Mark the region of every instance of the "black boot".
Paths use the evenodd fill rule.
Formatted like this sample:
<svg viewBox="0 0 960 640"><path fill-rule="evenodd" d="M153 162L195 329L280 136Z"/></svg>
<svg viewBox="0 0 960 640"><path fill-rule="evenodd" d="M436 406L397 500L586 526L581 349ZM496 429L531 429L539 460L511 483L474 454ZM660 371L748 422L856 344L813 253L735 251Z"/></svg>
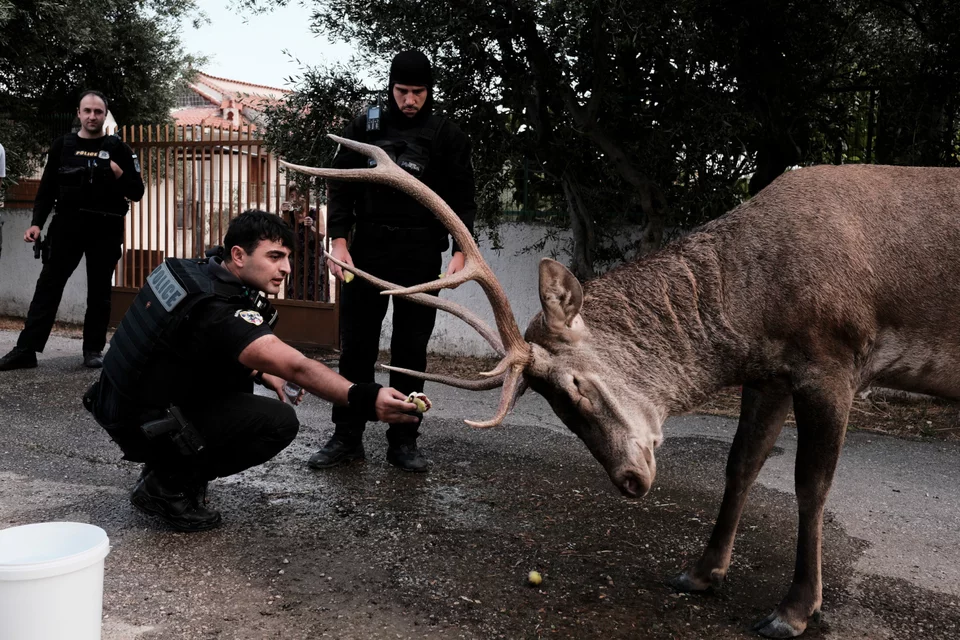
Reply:
<svg viewBox="0 0 960 640"><path fill-rule="evenodd" d="M362 442L362 438L348 437L340 433L335 432L328 442L308 460L308 467L315 469L326 469L342 465L355 460L365 460L365 454Z"/></svg>
<svg viewBox="0 0 960 640"><path fill-rule="evenodd" d="M0 359L0 371L5 371L30 368L35 368L38 366L36 354L33 350L17 346Z"/></svg>
<svg viewBox="0 0 960 640"><path fill-rule="evenodd" d="M90 368L102 368L103 364L103 354L99 351L83 351L83 362L85 367Z"/></svg>
<svg viewBox="0 0 960 640"><path fill-rule="evenodd" d="M388 462L404 471L413 472L423 472L427 471L429 464L417 447L415 439L401 442L388 444L388 448L386 456Z"/></svg>
<svg viewBox="0 0 960 640"><path fill-rule="evenodd" d="M184 481L167 476L163 478L156 470L150 470L142 475L131 495L131 503L142 512L159 517L171 526L181 531L194 532L209 530L221 524L221 513L206 508L203 501L206 491L206 482L196 481Z"/></svg>

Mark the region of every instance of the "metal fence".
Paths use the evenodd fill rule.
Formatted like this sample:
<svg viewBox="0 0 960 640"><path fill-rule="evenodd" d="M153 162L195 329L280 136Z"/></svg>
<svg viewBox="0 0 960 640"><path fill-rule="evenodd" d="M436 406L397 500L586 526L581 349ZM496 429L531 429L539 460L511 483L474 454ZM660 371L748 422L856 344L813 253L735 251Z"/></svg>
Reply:
<svg viewBox="0 0 960 640"><path fill-rule="evenodd" d="M295 229L297 241L287 285L278 297L282 299L329 303L335 293L324 257L327 248L324 207L307 199L302 201L302 211L283 211L287 196L286 175L250 125L227 129L198 126L142 125L123 127L120 132L122 138L138 155L146 190L141 202L133 204L127 218L124 256L118 267L116 286L138 288L150 272L167 257L200 257L208 247L221 244L229 222L246 209L258 209L284 216ZM309 213L316 222L312 229L301 224L300 220Z"/></svg>

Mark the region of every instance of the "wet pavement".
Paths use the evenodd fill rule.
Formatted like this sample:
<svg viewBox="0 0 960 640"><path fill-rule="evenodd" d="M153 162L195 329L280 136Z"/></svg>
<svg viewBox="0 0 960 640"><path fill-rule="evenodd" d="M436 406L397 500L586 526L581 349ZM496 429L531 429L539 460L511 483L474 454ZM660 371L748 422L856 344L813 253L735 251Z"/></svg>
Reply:
<svg viewBox="0 0 960 640"><path fill-rule="evenodd" d="M718 594L676 595L664 582L697 558L708 537L721 495L726 452L736 424L730 420L696 415L670 419L658 458L658 484L642 501L622 498L581 443L562 426L542 399L528 393L501 428L480 431L462 425L462 418L482 419L494 414L498 394L450 389L427 383L432 404L419 442L434 465L428 474L404 474L385 463L384 425L367 428L367 462L323 472L309 471L304 462L328 435L329 405L312 396L297 410L304 425L295 443L268 464L211 484L211 505L223 512L224 526L205 534L179 534L136 512L126 500L140 469L119 459L118 451L81 407L79 397L98 374L80 366L80 341L54 336L35 370L0 373L0 527L52 520L88 521L107 530L112 546L105 568L104 639L428 638L750 638L749 625L771 611L790 582L794 558L796 511L792 490L794 432L787 427L751 494L740 528L728 582ZM957 638L960 632L960 448L955 444L907 441L850 433L828 506L824 548L824 623L804 635L813 638ZM0 331L0 354L14 346L16 333ZM543 574L539 588L526 583L531 569Z"/></svg>

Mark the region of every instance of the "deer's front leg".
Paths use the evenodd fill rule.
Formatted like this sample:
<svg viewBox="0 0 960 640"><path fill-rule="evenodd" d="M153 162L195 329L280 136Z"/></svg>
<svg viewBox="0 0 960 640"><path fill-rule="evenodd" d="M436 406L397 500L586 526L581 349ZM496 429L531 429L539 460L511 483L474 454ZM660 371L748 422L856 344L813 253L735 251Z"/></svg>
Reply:
<svg viewBox="0 0 960 640"><path fill-rule="evenodd" d="M795 472L795 483L799 514L799 523L795 572L793 581L787 593L774 612L752 627L762 635L771 638L785 638L798 636L804 632L811 617L819 618L822 599L821 564L822 525L824 508L844 440L847 419L853 396L853 388L845 382L833 385L825 384L813 390L795 393L794 400L798 441Z"/></svg>
<svg viewBox="0 0 960 640"><path fill-rule="evenodd" d="M758 385L744 385L739 423L729 455L726 470L726 486L720 510L709 542L697 564L673 580L672 585L680 591L702 591L712 587L719 587L725 578L730 563L736 530L750 489L778 437L790 407L791 397L786 382L777 380Z"/></svg>

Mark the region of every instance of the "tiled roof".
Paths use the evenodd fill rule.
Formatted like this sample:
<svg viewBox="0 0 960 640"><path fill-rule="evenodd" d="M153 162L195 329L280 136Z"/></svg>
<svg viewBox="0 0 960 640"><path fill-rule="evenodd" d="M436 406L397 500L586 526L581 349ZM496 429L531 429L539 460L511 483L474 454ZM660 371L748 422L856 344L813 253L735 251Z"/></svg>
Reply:
<svg viewBox="0 0 960 640"><path fill-rule="evenodd" d="M290 91L285 89L217 77L198 71L194 79L189 85L190 90L202 98L209 105L201 107L187 106L174 110L171 114L178 125L198 125L235 129L250 122L249 118L244 115L245 110L261 111L268 105L283 99ZM222 117L227 108L235 108L237 115L236 122ZM257 116L248 112L246 116Z"/></svg>
<svg viewBox="0 0 960 640"><path fill-rule="evenodd" d="M247 124L246 120L239 115L241 122L234 122L223 118L219 107L209 106L211 107L196 107L179 109L172 111L171 115L174 119L177 125L182 125L186 126L199 125L216 128L225 128L238 129L241 124ZM251 126L252 131L257 129L255 124Z"/></svg>
<svg viewBox="0 0 960 640"><path fill-rule="evenodd" d="M268 97L278 98L291 92L290 90L281 88L273 87L213 76L202 72L198 72L197 78L205 78L214 81L211 85L225 92L232 93L241 93L256 94Z"/></svg>

